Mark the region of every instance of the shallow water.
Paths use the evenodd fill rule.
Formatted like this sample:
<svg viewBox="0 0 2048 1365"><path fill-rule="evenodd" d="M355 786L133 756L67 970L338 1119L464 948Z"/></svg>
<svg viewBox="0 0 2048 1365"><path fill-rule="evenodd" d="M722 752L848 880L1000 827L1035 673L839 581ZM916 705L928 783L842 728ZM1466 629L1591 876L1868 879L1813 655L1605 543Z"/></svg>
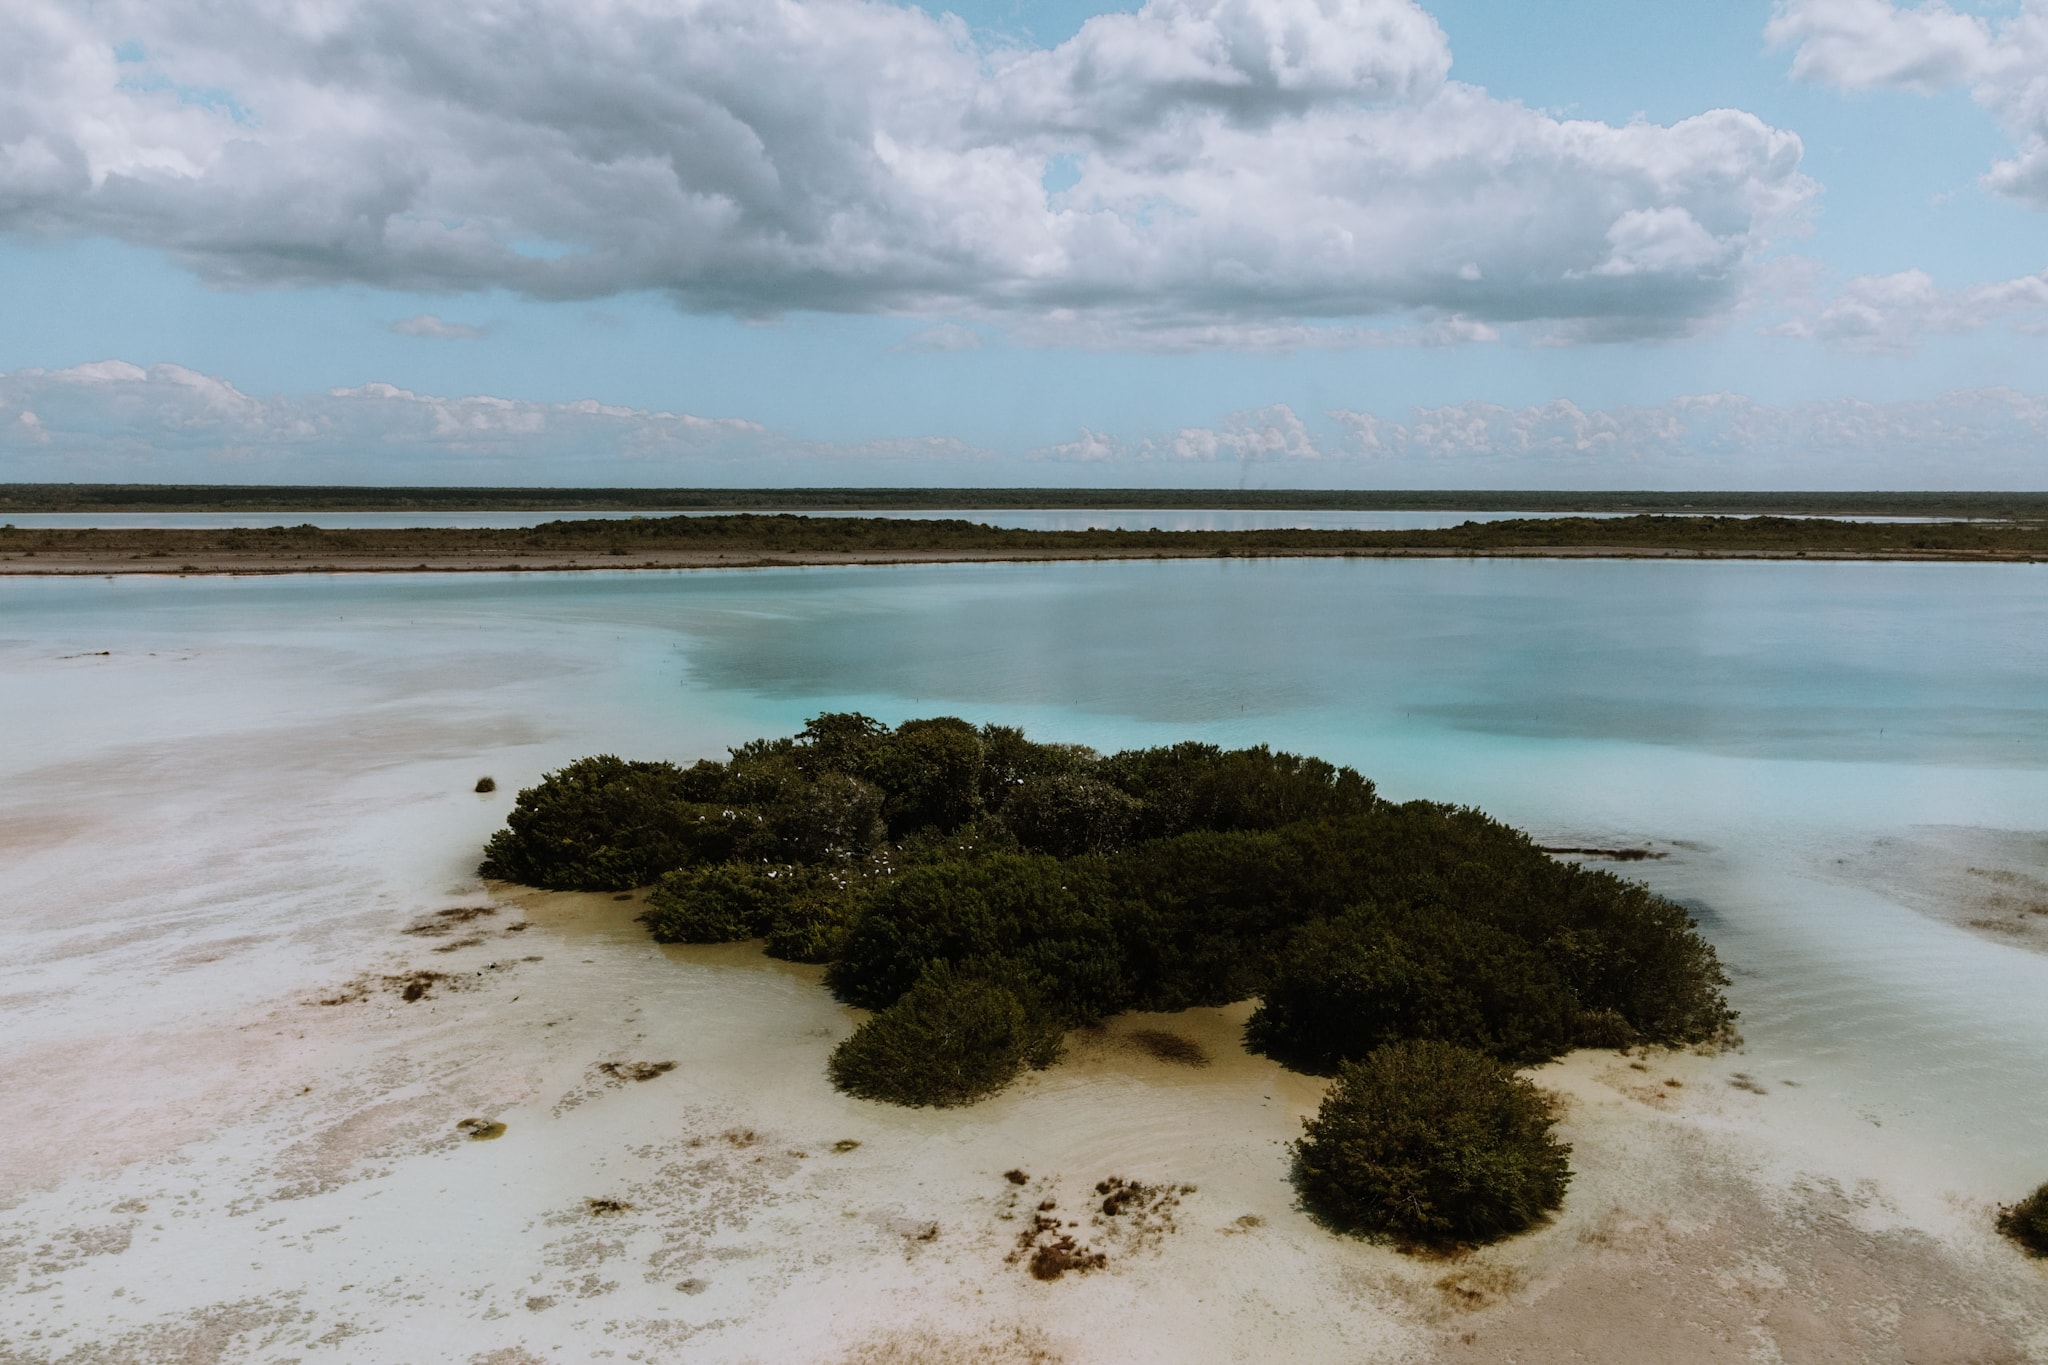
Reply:
<svg viewBox="0 0 2048 1365"><path fill-rule="evenodd" d="M2039 566L1482 561L1363 562L1281 560L780 570L684 574L146 579L0 582L0 847L9 851L9 901L0 916L0 1015L12 1040L55 1043L77 1031L167 1029L351 972L343 928L461 886L511 790L583 752L690 758L758 734L788 732L821 709L859 708L888 721L935 713L1023 723L1034 736L1112 748L1190 736L1297 749L1359 766L1389 795L1471 802L1556 844L1648 846L1668 856L1621 869L1692 904L1733 970L1751 1066L1820 1145L1854 1144L1909 1182L1925 1170L1994 1196L2038 1182L2048 1137L2048 959L1909 909L1844 857L1889 834L2048 829L2048 572ZM501 783L496 800L466 790L484 772Z"/></svg>

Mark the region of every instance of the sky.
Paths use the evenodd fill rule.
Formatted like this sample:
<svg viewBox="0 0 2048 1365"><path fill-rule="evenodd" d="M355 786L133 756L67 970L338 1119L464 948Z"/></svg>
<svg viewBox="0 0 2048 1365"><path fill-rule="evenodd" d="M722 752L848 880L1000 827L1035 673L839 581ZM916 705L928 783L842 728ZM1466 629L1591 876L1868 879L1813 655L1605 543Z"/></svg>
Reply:
<svg viewBox="0 0 2048 1365"><path fill-rule="evenodd" d="M0 481L709 485L1062 485L1231 487L2048 488L2048 0L1904 6L1885 0L1161 0L959 0L949 8L841 0L14 0L0 9Z"/></svg>

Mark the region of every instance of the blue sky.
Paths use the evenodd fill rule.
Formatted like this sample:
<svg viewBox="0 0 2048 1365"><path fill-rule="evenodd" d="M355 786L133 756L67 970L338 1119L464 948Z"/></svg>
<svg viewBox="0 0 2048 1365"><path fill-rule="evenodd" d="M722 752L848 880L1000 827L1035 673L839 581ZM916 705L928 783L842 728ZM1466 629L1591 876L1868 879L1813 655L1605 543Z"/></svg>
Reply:
<svg viewBox="0 0 2048 1365"><path fill-rule="evenodd" d="M790 0L733 18L732 2L344 5L316 36L194 0L88 6L31 1L1 21L0 184L0 478L686 483L883 482L1495 486L2048 486L2048 175L2028 159L2048 129L2048 3L1910 9L1876 0L1552 0L1167 0L1115 10L1058 0L980 0L936 17L855 0ZM652 148L662 174L621 171Z"/></svg>

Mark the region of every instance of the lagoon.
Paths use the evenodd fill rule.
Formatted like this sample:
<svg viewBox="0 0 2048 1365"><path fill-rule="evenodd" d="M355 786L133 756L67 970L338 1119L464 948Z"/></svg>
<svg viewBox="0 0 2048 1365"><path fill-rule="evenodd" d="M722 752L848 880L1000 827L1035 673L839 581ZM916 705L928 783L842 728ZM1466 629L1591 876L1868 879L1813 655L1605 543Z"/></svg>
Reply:
<svg viewBox="0 0 2048 1365"><path fill-rule="evenodd" d="M2048 1176L2048 936L2028 929L2048 908L2048 566L1718 562L1210 560L609 574L0 581L0 841L13 865L0 921L0 1021L18 1050L13 1084L48 1087L50 1057L100 1054L116 1036L187 1036L361 970L363 936L461 889L504 804L467 791L486 772L508 792L590 751L689 759L757 735L788 733L820 710L860 709L891 723L931 713L1023 724L1034 737L1116 748L1196 736L1227 745L1264 742L1359 767L1389 796L1472 803L1558 847L1646 849L1655 856L1618 867L1691 906L1731 969L1747 1049L1737 1063L1762 1091L1784 1161L1851 1180L1884 1178L1892 1205L1931 1217L1956 1201L2015 1197ZM13 1144L5 1154L13 1191L79 1189L85 1167ZM59 1125L76 1100L52 1095L29 1111ZM2016 928L1965 924L1996 898ZM160 1078L159 1103L200 1102Z"/></svg>

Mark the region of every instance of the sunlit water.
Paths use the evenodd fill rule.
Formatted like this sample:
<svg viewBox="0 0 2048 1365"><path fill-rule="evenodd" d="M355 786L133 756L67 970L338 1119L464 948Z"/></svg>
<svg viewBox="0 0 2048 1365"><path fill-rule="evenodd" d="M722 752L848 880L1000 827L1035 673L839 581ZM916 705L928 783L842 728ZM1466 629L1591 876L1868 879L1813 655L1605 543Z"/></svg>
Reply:
<svg viewBox="0 0 2048 1365"><path fill-rule="evenodd" d="M890 721L945 712L1107 749L1192 736L1227 744L1262 742L1357 765L1389 795L1473 803L1554 843L1652 846L1670 856L1624 868L1694 907L1731 968L1752 1070L1829 1122L2011 1189L2048 1175L2048 959L1907 909L1855 865L1873 839L1935 827L2048 829L2048 569L2036 566L1487 561L1357 562L1279 560L781 570L682 574L145 579L0 582L0 846L16 854L0 921L0 1000L12 1037L50 1041L86 1019L144 1029L193 1011L336 978L321 924L460 883L502 809L466 793L482 772L511 789L587 751L686 759L757 734L790 732L818 710L856 708ZM259 979L162 970L259 937L275 945Z"/></svg>

